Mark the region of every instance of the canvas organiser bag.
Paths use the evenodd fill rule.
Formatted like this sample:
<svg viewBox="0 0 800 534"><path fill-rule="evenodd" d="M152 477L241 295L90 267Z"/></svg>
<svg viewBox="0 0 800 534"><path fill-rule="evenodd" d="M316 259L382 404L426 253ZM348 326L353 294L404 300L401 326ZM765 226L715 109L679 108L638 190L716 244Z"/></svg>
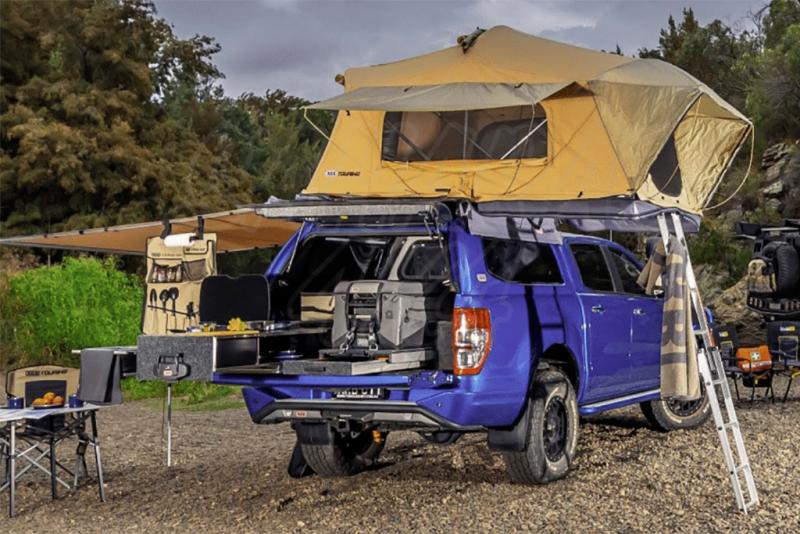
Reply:
<svg viewBox="0 0 800 534"><path fill-rule="evenodd" d="M147 243L147 281L142 321L142 333L149 335L167 334L174 331L183 332L190 326L199 324L200 286L205 278L216 273L216 234L206 233L203 239L196 241L189 247L166 247L160 237L149 239Z"/></svg>
<svg viewBox="0 0 800 534"><path fill-rule="evenodd" d="M209 275L205 259L198 259L200 260L184 261L181 264L183 278L188 281L201 281Z"/></svg>
<svg viewBox="0 0 800 534"><path fill-rule="evenodd" d="M775 292L776 286L775 274L770 265L764 259L758 258L753 260L748 264L747 275L747 286L749 291L753 293L769 294Z"/></svg>

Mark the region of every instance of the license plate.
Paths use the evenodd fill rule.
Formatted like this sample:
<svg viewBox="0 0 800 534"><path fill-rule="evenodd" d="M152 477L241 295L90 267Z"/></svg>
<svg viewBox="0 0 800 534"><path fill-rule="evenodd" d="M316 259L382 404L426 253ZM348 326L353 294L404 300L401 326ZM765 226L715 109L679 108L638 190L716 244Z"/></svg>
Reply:
<svg viewBox="0 0 800 534"><path fill-rule="evenodd" d="M334 398L348 400L374 400L386 398L386 392L385 388L348 388L346 389L338 390L334 392Z"/></svg>

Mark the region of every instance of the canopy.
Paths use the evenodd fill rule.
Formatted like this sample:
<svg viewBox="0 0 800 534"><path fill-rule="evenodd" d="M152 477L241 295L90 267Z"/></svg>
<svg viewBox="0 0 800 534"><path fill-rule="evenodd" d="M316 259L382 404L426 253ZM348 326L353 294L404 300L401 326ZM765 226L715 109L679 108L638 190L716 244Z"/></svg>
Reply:
<svg viewBox="0 0 800 534"><path fill-rule="evenodd" d="M260 216L251 207L193 217L171 219L171 234L196 232L200 218L202 219L204 231L217 234L217 252L232 252L278 246L286 242L299 226L297 223L280 220L270 220ZM164 230L164 223L160 221L150 222L84 230L73 231L0 239L0 245L62 249L137 255L145 255L147 238L161 235Z"/></svg>
<svg viewBox="0 0 800 534"><path fill-rule="evenodd" d="M472 83L455 83L450 84L410 87L363 87L315 104L307 106L311 109L339 110L426 111L430 112L487 109L511 106L528 106L532 103L541 101L569 85L565 83L535 84Z"/></svg>
<svg viewBox="0 0 800 534"><path fill-rule="evenodd" d="M327 147L304 194L340 197L417 197L462 198L474 201L560 201L582 199L630 198L699 215L711 197L752 126L748 120L705 85L679 68L658 60L632 58L585 49L536 37L500 25L479 35L468 48L458 46L387 64L346 70L343 79L346 93L309 107L340 110Z"/></svg>

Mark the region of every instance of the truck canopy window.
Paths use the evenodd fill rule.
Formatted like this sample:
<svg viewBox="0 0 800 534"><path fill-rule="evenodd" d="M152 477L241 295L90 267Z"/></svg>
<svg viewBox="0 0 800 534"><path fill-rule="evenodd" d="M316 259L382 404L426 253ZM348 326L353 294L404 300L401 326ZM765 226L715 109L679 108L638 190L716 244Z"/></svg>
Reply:
<svg viewBox="0 0 800 534"><path fill-rule="evenodd" d="M602 251L600 247L595 245L576 244L571 246L572 252L577 264L584 286L589 289L610 292L614 290L612 278Z"/></svg>
<svg viewBox="0 0 800 534"><path fill-rule="evenodd" d="M401 280L422 281L442 281L448 278L446 258L443 256L443 252L438 242L430 241L420 241L413 244L406 257L399 271L398 276Z"/></svg>
<svg viewBox="0 0 800 534"><path fill-rule="evenodd" d="M382 142L382 160L402 162L450 160L492 160L534 158L543 158L547 156L547 130L545 113L541 106L516 106L492 109L439 112L386 112L384 120Z"/></svg>
<svg viewBox="0 0 800 534"><path fill-rule="evenodd" d="M551 283L562 283L563 281L559 268L550 245L524 242L516 240L482 239L486 268L493 276L506 281L524 284Z"/></svg>

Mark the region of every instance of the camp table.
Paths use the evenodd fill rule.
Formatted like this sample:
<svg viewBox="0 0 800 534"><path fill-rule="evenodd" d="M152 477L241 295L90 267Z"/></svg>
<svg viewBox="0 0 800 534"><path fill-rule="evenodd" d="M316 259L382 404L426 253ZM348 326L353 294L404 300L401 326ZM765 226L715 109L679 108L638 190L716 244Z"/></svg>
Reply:
<svg viewBox="0 0 800 534"><path fill-rule="evenodd" d="M87 403L80 407L72 408L68 407L45 409L26 408L18 409L0 409L0 452L5 468L4 481L0 488L0 493L9 489L9 517L15 517L16 481L35 467L49 475L51 480L51 494L53 499L57 499L57 486L60 484L71 490L76 489L81 475L86 476L85 450L88 445L92 445L95 457L97 480L101 502L106 500L104 488L100 449L97 431L96 413L101 407ZM57 444L73 436L78 440L74 470L70 470L57 460L55 452ZM64 425L39 426L19 432L25 426L24 421L52 421L54 416L65 416ZM72 485L58 477L58 468L73 477ZM25 460L28 464L18 471L17 461ZM42 465L41 460L49 457L49 466ZM86 424L88 420L91 430L91 435L86 433Z"/></svg>

